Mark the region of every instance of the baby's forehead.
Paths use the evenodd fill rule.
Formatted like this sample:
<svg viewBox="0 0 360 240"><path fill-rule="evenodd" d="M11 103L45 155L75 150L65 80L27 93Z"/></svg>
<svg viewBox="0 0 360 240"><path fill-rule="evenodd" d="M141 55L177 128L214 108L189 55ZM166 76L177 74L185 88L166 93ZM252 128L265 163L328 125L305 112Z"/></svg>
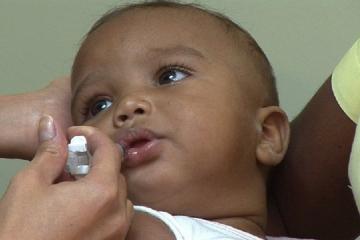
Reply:
<svg viewBox="0 0 360 240"><path fill-rule="evenodd" d="M140 56L150 48L166 48L181 45L197 49L211 61L224 64L235 66L234 69L242 69L249 64L241 65L245 62L249 62L253 52L250 48L251 44L246 33L222 16L215 15L203 10L188 6L182 7L142 7L116 12L104 18L95 24L84 43L84 48L85 52L93 47L101 45L105 48L110 49L115 49L121 47L123 56L128 56L127 51L132 48L131 52L138 51ZM105 40L115 38L112 46L110 40ZM129 46L128 48L122 46Z"/></svg>
<svg viewBox="0 0 360 240"><path fill-rule="evenodd" d="M185 6L167 7L162 6L152 7L140 7L116 11L94 25L93 29L89 33L89 35L99 28L103 25L114 23L113 24L115 32L119 28L129 31L143 27L152 30L158 34L175 35L180 33L183 34L192 34L192 41L203 39L213 42L220 41L227 42L227 48L240 47L245 48L249 48L249 34L242 29L225 16L214 13L189 5L183 5Z"/></svg>
<svg viewBox="0 0 360 240"><path fill-rule="evenodd" d="M117 12L106 17L96 23L81 46L80 53L89 53L101 49L109 52L115 49L121 49L123 56L128 55L129 51L133 54L136 50L139 56L143 56L149 49L158 48L165 48L182 45L196 49L203 53L209 59L223 59L230 62L234 62L234 59L238 58L248 45L245 39L239 31L236 32L218 19L204 11L187 7L176 8L172 7L148 7L144 8L138 8Z"/></svg>

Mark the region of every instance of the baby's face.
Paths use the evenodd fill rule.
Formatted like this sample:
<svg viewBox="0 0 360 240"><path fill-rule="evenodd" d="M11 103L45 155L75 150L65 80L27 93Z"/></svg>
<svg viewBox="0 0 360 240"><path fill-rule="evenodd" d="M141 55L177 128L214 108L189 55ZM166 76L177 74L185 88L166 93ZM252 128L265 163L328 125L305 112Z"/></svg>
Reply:
<svg viewBox="0 0 360 240"><path fill-rule="evenodd" d="M215 217L234 201L243 202L252 191L251 184L259 175L254 153L257 139L255 121L258 102L256 92L258 76L254 70L254 65L248 57L248 52L236 46L232 38L218 21L198 11L166 8L133 10L113 19L101 26L87 38L80 50L75 62L72 80L73 99L72 106L73 117L76 124L98 127L117 143L124 145L127 152L121 171L125 176L128 184L128 194L133 203L171 212L209 218Z"/></svg>

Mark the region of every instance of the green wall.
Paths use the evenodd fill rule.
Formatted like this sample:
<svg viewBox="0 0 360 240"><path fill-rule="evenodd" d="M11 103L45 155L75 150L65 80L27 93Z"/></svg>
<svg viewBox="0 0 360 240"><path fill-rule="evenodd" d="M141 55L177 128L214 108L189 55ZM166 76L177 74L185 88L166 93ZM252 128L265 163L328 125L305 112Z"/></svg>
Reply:
<svg viewBox="0 0 360 240"><path fill-rule="evenodd" d="M301 0L204 0L196 2L225 13L252 33L267 54L273 65L278 80L278 84L282 105L291 118L295 116L314 93L328 75L345 52L360 35L360 0ZM126 1L111 0L0 0L0 94L10 94L34 90L46 85L48 81L57 77L68 74L75 53L81 39L92 23L108 9ZM26 164L22 161L0 159L0 196L5 189L11 176L19 169Z"/></svg>

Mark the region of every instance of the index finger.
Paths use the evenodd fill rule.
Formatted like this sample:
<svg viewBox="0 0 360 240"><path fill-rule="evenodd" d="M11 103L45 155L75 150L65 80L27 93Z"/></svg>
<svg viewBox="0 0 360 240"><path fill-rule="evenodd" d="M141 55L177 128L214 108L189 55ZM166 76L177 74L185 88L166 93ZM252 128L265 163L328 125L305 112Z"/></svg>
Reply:
<svg viewBox="0 0 360 240"><path fill-rule="evenodd" d="M70 137L81 135L86 137L89 150L92 156L91 159L91 168L89 174L84 178L96 180L97 182L102 181L113 183L118 181L118 176L120 173L122 155L121 148L116 144L107 136L98 129L93 127L85 126L78 127L73 127L69 128L68 132Z"/></svg>

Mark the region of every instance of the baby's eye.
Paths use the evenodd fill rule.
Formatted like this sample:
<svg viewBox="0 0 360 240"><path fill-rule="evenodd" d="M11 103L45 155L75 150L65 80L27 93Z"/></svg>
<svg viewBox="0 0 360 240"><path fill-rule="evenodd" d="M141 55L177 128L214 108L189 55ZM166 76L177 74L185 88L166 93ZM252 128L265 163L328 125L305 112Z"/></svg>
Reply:
<svg viewBox="0 0 360 240"><path fill-rule="evenodd" d="M184 70L178 69L172 68L174 69L169 69L165 71L159 76L158 83L160 85L169 84L182 80L190 75L189 73Z"/></svg>
<svg viewBox="0 0 360 240"><path fill-rule="evenodd" d="M92 117L95 116L102 111L106 110L107 109L112 105L112 101L108 99L100 99L96 101L90 106L89 113Z"/></svg>

